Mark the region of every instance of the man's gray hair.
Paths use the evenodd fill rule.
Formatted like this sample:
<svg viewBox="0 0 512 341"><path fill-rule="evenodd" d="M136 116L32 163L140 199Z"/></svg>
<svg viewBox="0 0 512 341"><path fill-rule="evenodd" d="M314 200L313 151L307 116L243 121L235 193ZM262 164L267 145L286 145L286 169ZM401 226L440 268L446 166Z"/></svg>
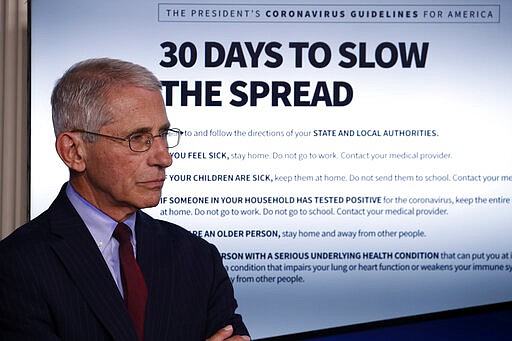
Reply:
<svg viewBox="0 0 512 341"><path fill-rule="evenodd" d="M57 82L53 90L51 98L52 114L55 135L57 136L60 132L78 129L96 132L100 130L103 126L111 121L112 117L109 102L109 97L117 88L129 86L135 86L149 90L160 91L162 87L160 82L153 73L141 66L130 62L114 59L101 58L84 60L70 67Z"/></svg>

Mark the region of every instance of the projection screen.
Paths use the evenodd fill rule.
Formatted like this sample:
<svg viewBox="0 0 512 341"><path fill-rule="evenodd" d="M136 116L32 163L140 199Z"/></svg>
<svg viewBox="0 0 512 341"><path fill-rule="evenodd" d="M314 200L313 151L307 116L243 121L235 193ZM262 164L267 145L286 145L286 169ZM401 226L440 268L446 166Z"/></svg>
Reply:
<svg viewBox="0 0 512 341"><path fill-rule="evenodd" d="M296 1L255 3L243 0L182 2L77 0L31 1L31 217L46 210L69 174L55 152L49 100L54 83L70 65L87 58L108 57L124 59L146 66L161 79L170 123L186 132L180 146L172 150L173 159L159 206L145 211L157 218L172 221L217 245L237 295L239 309L255 339L508 301L512 300L511 222L512 170L511 59L512 4L503 0L451 1L449 6L440 1L353 1L348 4L327 0L320 3Z"/></svg>

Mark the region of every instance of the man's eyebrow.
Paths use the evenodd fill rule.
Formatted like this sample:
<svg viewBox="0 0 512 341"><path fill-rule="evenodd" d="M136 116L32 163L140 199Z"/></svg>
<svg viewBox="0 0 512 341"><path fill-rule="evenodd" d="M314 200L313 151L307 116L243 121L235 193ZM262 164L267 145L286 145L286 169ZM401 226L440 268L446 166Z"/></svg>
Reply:
<svg viewBox="0 0 512 341"><path fill-rule="evenodd" d="M170 129L171 125L168 121L167 123L163 125L160 127L160 131L162 131Z"/></svg>
<svg viewBox="0 0 512 341"><path fill-rule="evenodd" d="M127 136L130 136L134 134L143 133L149 133L151 132L151 128L147 127L142 127L131 131L128 134L127 132Z"/></svg>
<svg viewBox="0 0 512 341"><path fill-rule="evenodd" d="M150 133L152 132L152 128L148 127L142 127L134 130L127 134L130 136L134 134L143 133ZM162 132L169 129L170 127L170 123L166 123L159 128L159 132Z"/></svg>

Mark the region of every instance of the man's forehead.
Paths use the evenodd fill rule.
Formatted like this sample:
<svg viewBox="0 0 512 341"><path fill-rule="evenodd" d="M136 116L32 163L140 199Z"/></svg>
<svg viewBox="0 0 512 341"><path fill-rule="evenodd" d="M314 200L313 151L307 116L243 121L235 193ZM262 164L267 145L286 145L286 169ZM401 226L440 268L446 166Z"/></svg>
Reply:
<svg viewBox="0 0 512 341"><path fill-rule="evenodd" d="M161 91L149 90L137 87L127 87L111 94L109 103L111 119L107 126L117 126L118 129L122 129L128 131L149 131L167 129L170 125L165 108Z"/></svg>

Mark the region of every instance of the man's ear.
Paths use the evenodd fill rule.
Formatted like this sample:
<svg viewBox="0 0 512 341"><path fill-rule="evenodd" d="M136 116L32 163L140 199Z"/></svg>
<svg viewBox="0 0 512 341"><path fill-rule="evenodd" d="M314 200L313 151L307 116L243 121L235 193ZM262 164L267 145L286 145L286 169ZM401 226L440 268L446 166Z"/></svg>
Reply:
<svg viewBox="0 0 512 341"><path fill-rule="evenodd" d="M77 133L69 132L61 132L57 137L55 144L56 149L58 154L64 163L72 170L76 172L83 172L86 168L85 153L84 142Z"/></svg>

